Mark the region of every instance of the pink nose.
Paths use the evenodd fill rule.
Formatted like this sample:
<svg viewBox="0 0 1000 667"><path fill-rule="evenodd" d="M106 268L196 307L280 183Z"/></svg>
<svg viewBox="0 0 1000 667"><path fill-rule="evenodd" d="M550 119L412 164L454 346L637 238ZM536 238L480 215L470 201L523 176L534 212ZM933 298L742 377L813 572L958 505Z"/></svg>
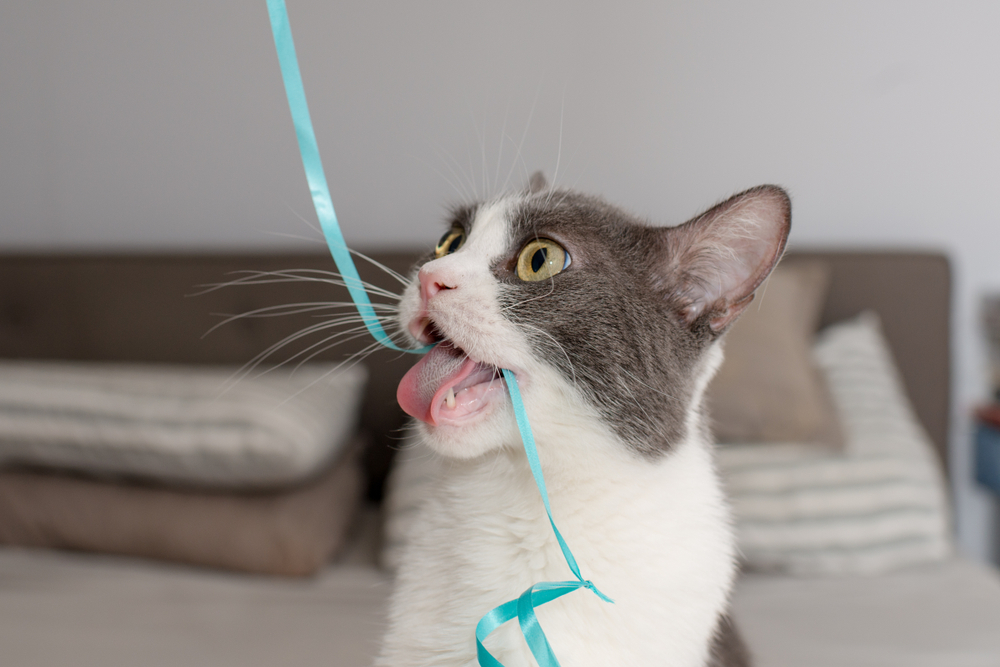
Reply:
<svg viewBox="0 0 1000 667"><path fill-rule="evenodd" d="M431 311L430 300L436 295L445 290L456 289L457 281L452 278L446 278L441 271L431 270L425 265L419 272L418 277L420 284L421 308L416 317L409 323L408 328L411 334L416 339L423 343L432 343L436 339L432 338L429 315Z"/></svg>
<svg viewBox="0 0 1000 667"><path fill-rule="evenodd" d="M457 287L455 279L447 279L439 271L429 270L426 265L420 270L419 275L421 297L422 305L426 311L430 299L443 290L455 289Z"/></svg>

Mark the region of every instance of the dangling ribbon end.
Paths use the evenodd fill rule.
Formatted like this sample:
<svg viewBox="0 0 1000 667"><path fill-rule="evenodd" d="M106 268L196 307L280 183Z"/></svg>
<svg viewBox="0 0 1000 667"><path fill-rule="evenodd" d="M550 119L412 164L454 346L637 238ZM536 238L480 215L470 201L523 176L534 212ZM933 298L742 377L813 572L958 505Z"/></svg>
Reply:
<svg viewBox="0 0 1000 667"><path fill-rule="evenodd" d="M601 599L606 602L611 604L615 604L614 600L603 593L589 580L587 580L582 583L584 583L584 587L590 590L594 593Z"/></svg>

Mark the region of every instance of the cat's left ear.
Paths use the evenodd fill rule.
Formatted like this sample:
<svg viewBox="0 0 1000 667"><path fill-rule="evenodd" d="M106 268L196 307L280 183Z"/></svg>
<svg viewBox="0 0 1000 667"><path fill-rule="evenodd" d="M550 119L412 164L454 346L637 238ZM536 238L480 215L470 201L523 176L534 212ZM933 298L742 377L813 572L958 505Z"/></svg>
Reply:
<svg viewBox="0 0 1000 667"><path fill-rule="evenodd" d="M763 185L738 194L682 225L662 230L667 262L661 275L662 282L679 313L689 325L703 318L714 333L721 333L743 312L753 299L755 291L767 277L783 254L790 229L791 215L790 201L786 192L778 186Z"/></svg>
<svg viewBox="0 0 1000 667"><path fill-rule="evenodd" d="M536 194L544 190L549 186L543 172L539 170L533 173L529 179L528 190L529 194Z"/></svg>

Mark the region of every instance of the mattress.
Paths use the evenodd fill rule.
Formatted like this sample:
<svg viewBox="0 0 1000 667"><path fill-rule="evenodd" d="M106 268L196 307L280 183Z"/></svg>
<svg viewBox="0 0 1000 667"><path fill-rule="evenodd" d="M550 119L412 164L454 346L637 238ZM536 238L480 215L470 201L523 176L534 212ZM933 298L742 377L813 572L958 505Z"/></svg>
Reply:
<svg viewBox="0 0 1000 667"><path fill-rule="evenodd" d="M311 580L286 580L216 572L114 557L0 548L0 638L4 666L105 667L117 665L216 667L315 667L369 667L383 629L385 606L392 585L389 577L371 564L371 550L362 539L352 553ZM756 659L756 667L895 666L995 667L1000 661L1000 575L985 566L957 559L879 577L809 579L750 574L741 579L734 602L736 618Z"/></svg>

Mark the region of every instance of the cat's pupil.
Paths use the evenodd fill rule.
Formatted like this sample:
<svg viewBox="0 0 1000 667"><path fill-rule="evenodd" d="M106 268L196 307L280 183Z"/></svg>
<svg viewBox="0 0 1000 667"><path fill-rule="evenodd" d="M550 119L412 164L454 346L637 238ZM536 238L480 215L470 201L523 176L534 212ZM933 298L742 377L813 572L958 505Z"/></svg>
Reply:
<svg viewBox="0 0 1000 667"><path fill-rule="evenodd" d="M449 254L454 252L458 249L461 244L463 237L462 233L455 236L455 237L448 246L447 251Z"/></svg>
<svg viewBox="0 0 1000 667"><path fill-rule="evenodd" d="M545 263L547 259L547 249L543 248L540 248L533 254L531 262L532 271L537 273Z"/></svg>

